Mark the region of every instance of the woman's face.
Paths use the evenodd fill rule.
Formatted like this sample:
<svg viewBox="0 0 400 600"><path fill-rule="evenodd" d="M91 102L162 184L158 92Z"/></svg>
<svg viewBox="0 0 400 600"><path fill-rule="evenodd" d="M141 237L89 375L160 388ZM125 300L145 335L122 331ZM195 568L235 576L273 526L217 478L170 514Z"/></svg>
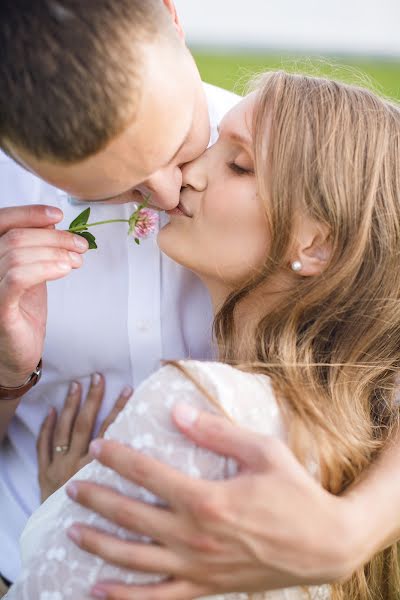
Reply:
<svg viewBox="0 0 400 600"><path fill-rule="evenodd" d="M269 244L269 237L264 205L257 193L252 144L252 122L256 99L255 94L251 94L227 114L221 123L219 140L201 156L183 167L183 185L178 208L167 213L171 221L160 231L158 241L161 250L177 262L197 273L206 283L217 282L230 288L241 283L264 264Z"/></svg>

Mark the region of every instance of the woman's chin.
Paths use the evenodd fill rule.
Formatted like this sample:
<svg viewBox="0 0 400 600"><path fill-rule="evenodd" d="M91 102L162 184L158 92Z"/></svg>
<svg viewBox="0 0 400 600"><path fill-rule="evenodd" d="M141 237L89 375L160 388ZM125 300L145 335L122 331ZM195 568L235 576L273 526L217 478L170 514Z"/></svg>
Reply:
<svg viewBox="0 0 400 600"><path fill-rule="evenodd" d="M161 251L167 256L175 262L193 271L195 271L193 263L195 263L193 252L193 244L191 244L187 232L176 226L173 222L168 222L159 232L157 238L157 243Z"/></svg>

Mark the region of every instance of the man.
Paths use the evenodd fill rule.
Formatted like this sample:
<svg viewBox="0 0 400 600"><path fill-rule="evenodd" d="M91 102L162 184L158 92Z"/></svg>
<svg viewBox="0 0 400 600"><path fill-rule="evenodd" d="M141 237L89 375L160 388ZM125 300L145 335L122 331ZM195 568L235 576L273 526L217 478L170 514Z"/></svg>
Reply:
<svg viewBox="0 0 400 600"><path fill-rule="evenodd" d="M18 573L17 540L27 518L38 503L34 443L48 406L60 407L69 381L77 379L86 385L90 372L101 371L106 377L108 403L123 382L137 384L158 366L160 358L209 357L211 340L203 322L210 322L210 309L203 287L189 274L160 255L154 241L146 241L140 249L132 248L122 229L105 228L97 234L100 249L81 260L87 249L72 236L52 229L62 218L62 212L38 206L41 202L62 208L65 226L82 210L69 202L69 195L92 203L96 221L109 217L111 209L95 201L131 202L151 193L151 203L166 210L178 205L181 182L180 165L199 155L216 135L216 124L237 98L216 88L204 87L191 57L184 44L182 30L171 0L99 0L95 3L70 0L25 2L7 0L0 8L0 141L4 151L27 171L3 157L0 164L4 208L0 212L0 395L0 422L5 436L0 459L1 574L11 582ZM370 521L371 542L365 543L367 529L362 522L371 493L383 489L396 453L387 455L384 467L371 474L367 485L345 499L336 499L319 488L284 447L235 429L208 416L188 415L182 407L176 423L199 443L236 458L245 468L245 475L227 483L233 488L204 484L203 488L156 464L139 469L141 459L119 446L100 448L100 459L135 480L148 473L145 483L163 495L172 488L181 502L172 508L163 551L173 560L167 570L174 579L155 590L114 590L108 598L190 598L208 593L246 589L251 572L262 589L343 577L396 534L397 513L386 500ZM146 570L164 571L152 548L145 549L118 545L118 541L92 532L79 532L77 542L118 563L137 568L139 558ZM115 520L129 510L133 530L138 519L159 518L154 513L111 492L83 485L77 499ZM241 515L240 500L258 487L261 493L250 493L255 503L247 515ZM43 380L33 387L37 377L34 372L42 354L47 317ZM114 206L115 217L128 217L132 207ZM210 553L215 555L213 576L205 566ZM49 285L48 314L46 310L46 282L57 280ZM97 587L97 597L108 597L104 587ZM384 535L372 530L385 525ZM68 444L68 440L58 439L57 446Z"/></svg>
<svg viewBox="0 0 400 600"><path fill-rule="evenodd" d="M123 225L99 228L96 234L99 248L85 257L85 266L80 269L88 245L81 238L48 229L64 218L62 229L86 207L69 203L69 194L92 200L115 197L117 202L131 202L151 193L153 204L165 209L177 206L181 184L180 164L198 156L217 135L217 123L238 98L228 92L203 85L190 53L186 50L172 2L120 0L102 0L95 3L66 2L2 3L0 10L1 93L0 104L0 135L2 147L23 169L3 154L0 159L1 201L4 208L0 211L0 387L17 389L27 381L40 360L47 318L47 335L43 358L43 378L19 403L19 399L0 400L0 419L3 436L7 430L0 457L0 572L11 582L18 573L18 540L23 527L39 501L35 445L41 422L52 404L60 411L69 382L77 380L87 387L90 373L101 372L107 380L107 396L100 419L105 415L124 382L136 386L157 368L163 357L210 356L210 334L211 310L206 292L194 276L160 255L155 239L145 241L137 248ZM92 220L129 216L133 209L129 203L112 207L92 202ZM73 274L50 285L47 315L45 281L64 277L73 268ZM41 204L54 204L53 212L45 211ZM68 440L59 440L56 446L68 445ZM34 177L40 175L57 188Z"/></svg>

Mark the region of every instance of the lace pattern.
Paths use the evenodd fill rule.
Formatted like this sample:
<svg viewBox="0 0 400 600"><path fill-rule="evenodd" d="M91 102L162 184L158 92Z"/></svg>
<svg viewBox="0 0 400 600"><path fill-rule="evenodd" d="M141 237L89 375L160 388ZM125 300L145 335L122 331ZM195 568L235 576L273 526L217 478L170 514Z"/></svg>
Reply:
<svg viewBox="0 0 400 600"><path fill-rule="evenodd" d="M127 540L143 539L72 502L61 487L31 517L21 539L23 570L19 579L6 595L5 600L90 600L89 591L92 585L101 580L113 579L129 584L146 584L162 580L161 576L129 571L109 564L77 548L66 535L65 530L75 522L85 523ZM193 477L217 480L233 477L237 470L235 462L194 445L175 428L170 417L171 409L176 402L187 402L203 410L216 411L189 379L172 366L165 366L142 384L105 436L124 443L167 463ZM284 438L285 432L269 379L263 376L244 373L224 364L187 361L183 365L217 400L234 421L257 432ZM121 477L95 460L72 478L91 480L111 487L128 496L150 503L162 504L154 495ZM305 599L324 600L329 598L328 586L310 589L311 596L296 588L252 595L253 600L301 600ZM248 594L213 595L213 600L248 600Z"/></svg>

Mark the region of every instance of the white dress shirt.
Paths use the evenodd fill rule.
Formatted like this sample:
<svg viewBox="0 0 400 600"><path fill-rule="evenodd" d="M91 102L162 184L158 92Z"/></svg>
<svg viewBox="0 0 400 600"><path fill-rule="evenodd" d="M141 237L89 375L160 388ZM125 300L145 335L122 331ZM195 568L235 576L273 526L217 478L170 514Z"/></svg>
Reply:
<svg viewBox="0 0 400 600"><path fill-rule="evenodd" d="M44 354L42 380L22 400L8 431L8 437L0 449L0 573L13 582L20 569L18 541L26 521L40 503L35 444L41 424L51 405L59 411L64 403L69 383L78 379L86 392L92 372L101 372L106 377L106 396L98 421L104 420L125 383L135 387L159 367L161 359L189 358L206 359L212 355L211 336L212 311L207 291L195 276L160 253L155 236L142 242L139 248L128 235L126 224L114 224L94 229L99 248L86 254L83 267L62 280L48 283L48 320ZM0 152L0 207L43 203L61 207L65 218L60 227L68 228L69 223L86 207L70 204L65 193L49 185L20 167ZM218 123L226 112L238 101L238 96L205 83L209 107L212 143L216 140ZM92 205L90 222L110 218L129 218L133 205Z"/></svg>

